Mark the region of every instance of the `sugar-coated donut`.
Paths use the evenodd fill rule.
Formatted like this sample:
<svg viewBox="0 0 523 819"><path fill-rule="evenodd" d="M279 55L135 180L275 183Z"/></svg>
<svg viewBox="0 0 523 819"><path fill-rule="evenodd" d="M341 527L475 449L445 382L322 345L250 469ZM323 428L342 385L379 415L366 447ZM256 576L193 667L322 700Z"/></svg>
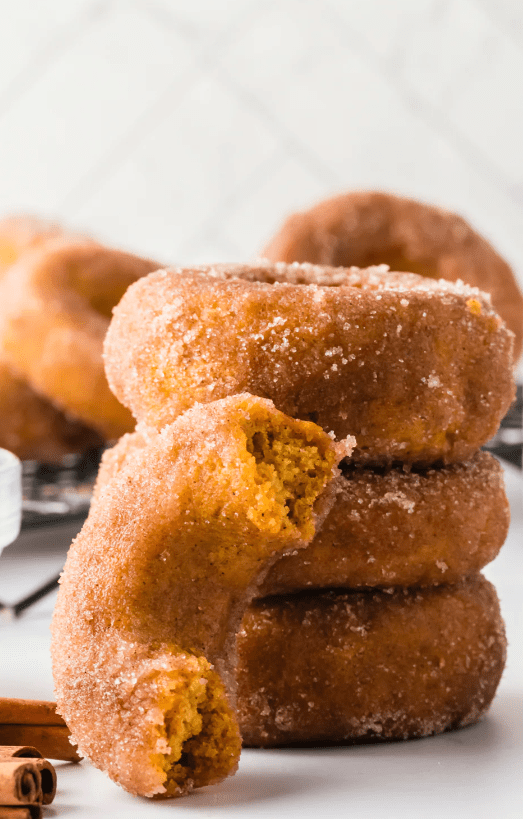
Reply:
<svg viewBox="0 0 523 819"><path fill-rule="evenodd" d="M452 462L469 458L496 430L513 397L512 364L512 334L493 311L487 296L463 284L435 281L412 274L391 274L380 268L365 270L262 263L255 267L232 265L158 271L131 286L114 312L105 343L106 371L113 392L136 417L154 427L162 427L196 402L204 403L243 391L272 399L278 408L292 416L314 421L340 439L351 433L357 438L354 460L378 464Z"/></svg>
<svg viewBox="0 0 523 819"><path fill-rule="evenodd" d="M510 266L494 249L485 238L476 233L464 219L453 213L414 200L380 192L353 192L325 200L306 211L293 214L285 222L263 251L265 257L275 262L307 262L324 265L365 267L385 263L393 270L409 271L436 279L461 280L491 294L493 305L515 335L515 359L521 355L523 335L523 296Z"/></svg>
<svg viewBox="0 0 523 819"><path fill-rule="evenodd" d="M503 471L497 460L488 453L478 451L470 461L439 468L407 473L401 467L378 471L341 464L342 473L333 481L334 503L311 543L306 548L279 558L272 566L256 592L259 597L313 588L338 587L355 589L438 585L454 583L477 572L495 558L507 535L510 513L504 487ZM147 447L151 432L140 424L135 432L127 435L103 455L95 490L95 496L122 470L133 453Z"/></svg>
<svg viewBox="0 0 523 819"><path fill-rule="evenodd" d="M478 722L492 701L505 663L506 640L495 589L481 575L455 586L444 586L433 589L359 593L339 592L311 593L256 601L246 613L238 639L238 717L245 745L266 746L317 742L364 741L421 737Z"/></svg>
<svg viewBox="0 0 523 819"><path fill-rule="evenodd" d="M91 426L106 438L113 439L134 427L133 418L111 393L104 374L102 356L103 340L113 308L130 284L156 268L156 263L90 242L57 239L25 253L7 272L0 283L0 336L1 356L18 376L29 383L32 388L65 412Z"/></svg>
<svg viewBox="0 0 523 819"><path fill-rule="evenodd" d="M84 425L63 414L47 400L33 391L29 385L14 375L6 363L2 361L0 351L0 446L8 449L21 458L57 462L65 455L72 452L80 452L102 443L99 435ZM68 235L68 231L57 223L28 216L12 216L0 220L0 278L25 251L40 246L50 239Z"/></svg>
<svg viewBox="0 0 523 819"><path fill-rule="evenodd" d="M95 431L70 418L34 392L26 383L15 377L7 366L0 361L0 446L11 451L22 459L32 459L49 462L58 462L69 453L85 452L88 448L101 446L103 441Z"/></svg>
<svg viewBox="0 0 523 819"><path fill-rule="evenodd" d="M400 467L380 474L367 469L345 469L336 482L338 492L334 505L313 540L305 550L281 558L272 566L259 591L259 597L310 588L342 587L355 589L426 586L454 583L478 571L496 557L507 535L510 513L504 487L503 471L496 459L484 452L478 452L470 461L416 473L405 473Z"/></svg>
<svg viewBox="0 0 523 819"><path fill-rule="evenodd" d="M315 535L315 514L325 514L332 499L326 486L332 482L336 462L350 452L351 441L337 446L318 426L286 417L268 400L239 395L192 409L159 433L149 432L148 447L133 449L125 463L97 494L84 527L69 551L52 623L52 654L57 704L83 754L130 792L146 796L173 796L221 779L235 771L241 741L233 708L234 693L235 635L263 573L278 554L303 545Z"/></svg>

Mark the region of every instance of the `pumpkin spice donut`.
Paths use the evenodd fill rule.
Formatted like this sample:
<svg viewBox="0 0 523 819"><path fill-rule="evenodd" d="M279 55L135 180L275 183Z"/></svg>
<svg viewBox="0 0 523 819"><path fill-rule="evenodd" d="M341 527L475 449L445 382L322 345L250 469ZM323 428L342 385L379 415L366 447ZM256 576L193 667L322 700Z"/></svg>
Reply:
<svg viewBox="0 0 523 819"><path fill-rule="evenodd" d="M238 637L238 716L244 744L258 746L404 739L425 736L473 724L481 718L492 701L504 667L507 643L496 593L492 585L480 575L459 584L423 590L397 590L390 594L375 591L366 593L328 592L270 598L253 603L245 616Z"/></svg>
<svg viewBox="0 0 523 819"><path fill-rule="evenodd" d="M323 265L364 267L385 263L393 270L409 271L436 279L461 280L491 294L494 307L515 335L514 357L516 361L521 353L523 337L523 296L510 266L494 249L485 238L475 232L465 220L458 215L418 201L380 192L351 192L322 201L306 211L290 215L263 251L263 256L274 262L306 262Z"/></svg>
<svg viewBox="0 0 523 819"><path fill-rule="evenodd" d="M333 505L307 548L277 558L256 592L257 597L321 588L365 588L418 587L455 583L477 572L495 558L505 539L508 529L510 514L504 487L503 471L497 460L488 453L478 451L470 461L420 472L406 472L401 468L378 471L341 464L341 473L333 482L331 489L335 494ZM158 433L139 424L136 431L123 437L114 447L104 453L95 488L95 497L125 467L133 454L148 447L150 438Z"/></svg>
<svg viewBox="0 0 523 819"><path fill-rule="evenodd" d="M306 549L280 558L271 568L260 588L258 596L286 593L309 588L342 587L354 589L429 586L453 583L476 573L496 557L507 536L510 517L509 506L504 487L503 470L495 458L479 451L470 461L417 473L405 473L400 467L380 474L367 469L342 467L343 474L336 479L337 496L332 508L313 540Z"/></svg>
<svg viewBox="0 0 523 819"><path fill-rule="evenodd" d="M130 414L115 398L110 391L104 374L102 356L103 340L113 308L130 284L156 268L157 263L86 241L57 239L25 254L7 271L0 283L0 340L2 357L17 376L24 380L36 391L65 412L97 430L104 438L113 439L133 428L134 422Z"/></svg>
<svg viewBox="0 0 523 819"><path fill-rule="evenodd" d="M99 446L102 442L100 436L91 429L60 412L55 406L32 390L28 384L14 375L6 363L2 361L0 352L0 446L8 449L23 459L34 459L51 462L57 462L68 453L85 451L92 446ZM52 238L69 235L68 231L56 223L29 216L13 216L0 220L0 278L25 251L41 245Z"/></svg>
<svg viewBox="0 0 523 819"><path fill-rule="evenodd" d="M102 438L93 430L62 413L49 402L38 395L23 381L14 376L8 367L0 361L0 446L11 451L22 459L32 459L47 462L58 463L67 454L84 452L92 447L100 447L103 443Z"/></svg>
<svg viewBox="0 0 523 819"><path fill-rule="evenodd" d="M513 397L512 364L512 335L491 307L489 297L468 286L373 268L367 270L261 263L257 266L227 265L158 271L131 286L114 312L105 343L106 372L112 390L137 418L156 428L167 424L196 402L204 403L243 391L270 398L280 410L292 416L313 421L340 439L351 433L357 438L354 460L370 464L454 462L468 458L494 434Z"/></svg>
<svg viewBox="0 0 523 819"><path fill-rule="evenodd" d="M350 452L351 442L336 445L317 425L292 419L277 411L271 402L248 395L239 395L204 406L196 406L160 432L149 432L148 447L134 449L122 469L97 494L84 527L68 553L52 625L52 658L58 708L84 755L130 792L145 796L174 796L222 779L236 770L241 741L234 712L235 635L260 579L278 553L298 548L314 536L316 515L324 515L330 502L328 487L335 472L335 463Z"/></svg>

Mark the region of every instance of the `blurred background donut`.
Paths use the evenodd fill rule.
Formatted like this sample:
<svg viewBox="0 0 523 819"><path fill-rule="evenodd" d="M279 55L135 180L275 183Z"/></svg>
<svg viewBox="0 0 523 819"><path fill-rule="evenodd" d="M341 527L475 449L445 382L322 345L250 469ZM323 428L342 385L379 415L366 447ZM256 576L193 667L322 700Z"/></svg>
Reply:
<svg viewBox="0 0 523 819"><path fill-rule="evenodd" d="M32 459L47 462L58 462L69 453L80 453L103 444L100 435L80 421L63 412L46 398L34 391L24 378L16 374L2 355L0 343L0 445L23 459ZM4 277L11 266L15 264L24 253L43 246L52 239L70 237L75 234L56 222L32 216L17 215L0 219L0 280Z"/></svg>
<svg viewBox="0 0 523 819"><path fill-rule="evenodd" d="M458 215L414 200L378 192L352 192L323 201L307 211L290 215L261 254L273 262L307 262L324 265L365 267L385 263L394 271L410 271L433 279L461 280L491 294L493 305L515 335L514 359L519 360L523 338L523 295L508 264L483 237L476 233L468 223Z"/></svg>

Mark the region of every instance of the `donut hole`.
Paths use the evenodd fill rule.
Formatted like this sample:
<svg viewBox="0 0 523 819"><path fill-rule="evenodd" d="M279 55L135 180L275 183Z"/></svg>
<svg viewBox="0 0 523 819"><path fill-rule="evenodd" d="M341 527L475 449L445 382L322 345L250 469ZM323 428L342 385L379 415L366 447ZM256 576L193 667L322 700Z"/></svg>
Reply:
<svg viewBox="0 0 523 819"><path fill-rule="evenodd" d="M408 258L401 249L386 248L361 254L354 254L351 248L346 248L336 260L336 265L345 267L356 266L362 268L386 264L392 272L405 272L412 273L428 278L439 279L438 263L425 258Z"/></svg>
<svg viewBox="0 0 523 819"><path fill-rule="evenodd" d="M335 455L319 442L307 440L304 434L288 425L275 423L269 424L247 422L245 428L247 439L247 450L254 460L254 479L257 502L253 505L249 516L260 528L276 533L289 528L298 529L303 537L312 537L314 533L313 518L314 504L331 474Z"/></svg>
<svg viewBox="0 0 523 819"><path fill-rule="evenodd" d="M177 795L186 788L188 780L197 787L221 780L231 771L230 759L238 756L240 740L235 720L225 694L224 687L217 674L210 669L208 663L202 658L198 661L201 667L180 683L179 675L168 676L160 681L163 692L159 705L164 714L164 720L158 731L158 741L164 749L164 753L158 754L154 760L163 773L165 791L161 796L165 798Z"/></svg>

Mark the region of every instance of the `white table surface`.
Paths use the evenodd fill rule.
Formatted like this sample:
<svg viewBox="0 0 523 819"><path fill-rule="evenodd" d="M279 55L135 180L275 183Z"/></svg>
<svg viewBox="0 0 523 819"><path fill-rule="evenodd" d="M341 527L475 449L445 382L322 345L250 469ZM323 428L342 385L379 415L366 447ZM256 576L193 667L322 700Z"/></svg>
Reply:
<svg viewBox="0 0 523 819"><path fill-rule="evenodd" d="M59 790L55 802L44 814L49 817L148 819L170 812L201 819L226 815L239 819L336 817L345 815L354 819L469 819L523 819L523 477L514 469L506 468L507 488L512 510L511 531L500 555L484 572L497 586L507 627L509 650L507 666L496 697L487 717L477 726L436 737L401 743L343 748L243 751L238 774L220 785L201 790L184 799L158 803L129 796L86 762L76 765L57 762ZM52 699L53 695L49 653L49 623L55 598L53 594L26 613L18 622L0 622L0 696ZM9 546L0 559L0 601L14 602L62 567L65 546L51 534L44 539L36 534L26 546Z"/></svg>

